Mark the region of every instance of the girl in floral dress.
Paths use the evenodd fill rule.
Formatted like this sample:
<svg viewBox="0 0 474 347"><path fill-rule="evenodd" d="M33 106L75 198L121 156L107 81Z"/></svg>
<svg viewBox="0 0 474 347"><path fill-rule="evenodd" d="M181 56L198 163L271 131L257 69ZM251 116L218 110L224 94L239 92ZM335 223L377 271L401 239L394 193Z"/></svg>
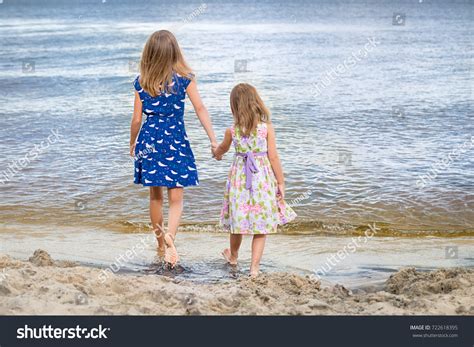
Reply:
<svg viewBox="0 0 474 347"><path fill-rule="evenodd" d="M269 118L270 113L254 87L248 84L242 83L233 88L230 98L231 109L234 120L234 125L226 130L224 139L215 152L216 159L220 160L233 143L236 151L225 188L224 201L219 224L230 233L230 248L225 249L222 254L229 264L237 265L238 253L242 240L242 235L253 235L250 276L258 276L260 262L264 249L267 234L276 233L278 225L286 224L295 218L296 214L284 201L285 190L284 177L275 142L275 133Z"/></svg>

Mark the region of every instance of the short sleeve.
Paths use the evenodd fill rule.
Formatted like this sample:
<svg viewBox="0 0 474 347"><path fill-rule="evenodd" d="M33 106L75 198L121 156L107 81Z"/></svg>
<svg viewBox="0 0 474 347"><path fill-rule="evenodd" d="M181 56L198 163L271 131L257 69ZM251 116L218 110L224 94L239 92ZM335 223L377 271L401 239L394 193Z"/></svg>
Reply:
<svg viewBox="0 0 474 347"><path fill-rule="evenodd" d="M134 89L138 92L139 92L139 93L143 91L142 87L140 86L139 79L140 76L138 75L133 82Z"/></svg>
<svg viewBox="0 0 474 347"><path fill-rule="evenodd" d="M187 88L193 79L194 79L195 75L191 73L190 73L186 76L181 76L182 84L185 90Z"/></svg>

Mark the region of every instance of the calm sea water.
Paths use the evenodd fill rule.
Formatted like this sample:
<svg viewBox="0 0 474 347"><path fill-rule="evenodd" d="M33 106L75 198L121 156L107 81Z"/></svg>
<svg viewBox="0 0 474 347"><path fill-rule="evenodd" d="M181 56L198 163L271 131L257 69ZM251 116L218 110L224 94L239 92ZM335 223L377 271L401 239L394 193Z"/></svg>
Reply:
<svg viewBox="0 0 474 347"><path fill-rule="evenodd" d="M375 221L389 235L407 234L474 235L474 134L472 80L473 1L261 1L244 4L237 1L190 2L186 1L23 1L3 0L0 6L0 129L2 154L0 158L1 220L3 229L29 224L40 230L65 225L88 230L99 229L137 231L148 222L147 189L132 184L133 168L128 155L129 128L133 98L132 82L143 45L153 31L165 28L174 31L191 66L196 72L199 87L220 139L231 122L228 95L235 84L244 80L255 85L271 110L287 182L287 198L300 216L298 223L286 232L327 232L343 234ZM205 134L188 102L185 120L200 173L201 186L186 191L184 220L196 231L217 222L225 179L232 155L221 162L211 160ZM35 149L55 131L59 140L34 157ZM9 168L27 155L30 163L13 175ZM368 42L375 42L368 53L362 51Z"/></svg>

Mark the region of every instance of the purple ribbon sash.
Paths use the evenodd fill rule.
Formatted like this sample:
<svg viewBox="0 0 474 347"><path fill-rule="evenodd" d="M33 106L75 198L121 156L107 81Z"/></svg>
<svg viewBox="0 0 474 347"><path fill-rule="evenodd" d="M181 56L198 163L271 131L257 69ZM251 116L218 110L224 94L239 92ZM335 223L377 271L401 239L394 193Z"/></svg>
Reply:
<svg viewBox="0 0 474 347"><path fill-rule="evenodd" d="M258 168L256 164L255 157L256 156L263 156L267 155L267 152L257 152L255 153L251 151L249 151L245 153L236 153L236 156L243 157L244 159L244 169L246 177L246 189L253 191L252 190L252 182L253 174L257 172L258 172Z"/></svg>

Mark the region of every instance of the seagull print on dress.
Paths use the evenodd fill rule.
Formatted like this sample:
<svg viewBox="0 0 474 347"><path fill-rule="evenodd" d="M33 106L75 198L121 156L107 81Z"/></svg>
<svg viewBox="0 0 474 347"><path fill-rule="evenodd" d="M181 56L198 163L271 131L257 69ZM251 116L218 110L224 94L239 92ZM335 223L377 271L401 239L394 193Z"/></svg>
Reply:
<svg viewBox="0 0 474 347"><path fill-rule="evenodd" d="M146 186L163 186L171 188L178 187L194 186L199 184L198 175L194 157L185 129L184 116L186 89L193 76L185 77L175 73L173 77L173 82L169 85L173 88L172 93L166 92L153 97L142 88L139 81L139 76L134 80L133 84L141 99L143 112L147 117L141 129L136 142L135 155L135 170L134 183Z"/></svg>

